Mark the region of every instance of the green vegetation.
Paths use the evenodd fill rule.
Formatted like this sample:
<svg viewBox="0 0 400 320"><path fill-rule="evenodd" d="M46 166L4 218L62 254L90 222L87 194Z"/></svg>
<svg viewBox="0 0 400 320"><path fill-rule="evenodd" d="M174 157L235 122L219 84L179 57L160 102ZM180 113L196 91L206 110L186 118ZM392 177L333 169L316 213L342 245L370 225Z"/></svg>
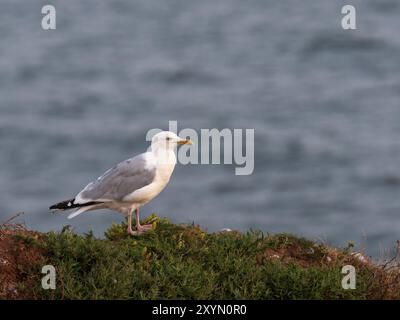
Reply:
<svg viewBox="0 0 400 320"><path fill-rule="evenodd" d="M66 228L60 233L38 233L19 229L14 232L2 233L11 240L10 245L23 247L36 253L34 262L21 262L16 270L17 288L22 293L13 296L0 289L0 298L73 299L396 299L400 298L400 286L397 271L389 270L351 254L351 248L337 249L288 234L265 235L258 231L244 233L234 232L206 233L195 225L176 225L152 216L154 231L137 237L127 236L125 224L113 225L106 233L106 239L97 239L92 234L78 235ZM46 264L54 265L57 272L57 290L42 290L41 285L41 267ZM341 285L343 275L340 270L347 264L353 265L357 272L357 289L344 290Z"/></svg>

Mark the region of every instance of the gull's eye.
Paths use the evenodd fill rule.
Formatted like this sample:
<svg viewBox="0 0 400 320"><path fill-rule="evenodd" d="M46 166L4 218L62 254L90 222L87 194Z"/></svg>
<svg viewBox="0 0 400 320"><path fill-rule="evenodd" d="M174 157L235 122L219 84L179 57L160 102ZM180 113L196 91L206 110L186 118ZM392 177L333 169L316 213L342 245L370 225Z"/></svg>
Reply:
<svg viewBox="0 0 400 320"><path fill-rule="evenodd" d="M166 140L169 141L172 139L169 137L167 137Z"/></svg>

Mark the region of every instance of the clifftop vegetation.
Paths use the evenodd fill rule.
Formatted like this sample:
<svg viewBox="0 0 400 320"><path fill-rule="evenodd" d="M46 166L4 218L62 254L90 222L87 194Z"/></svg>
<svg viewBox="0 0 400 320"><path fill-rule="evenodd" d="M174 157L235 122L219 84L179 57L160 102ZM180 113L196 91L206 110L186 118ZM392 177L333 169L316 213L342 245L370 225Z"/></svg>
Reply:
<svg viewBox="0 0 400 320"><path fill-rule="evenodd" d="M377 265L363 255L351 253L351 248L336 248L289 234L266 235L259 231L240 233L236 231L207 233L195 225L175 225L153 215L146 220L152 220L154 231L138 237L127 236L125 224L113 225L105 232L105 239L95 238L92 233L78 235L67 227L60 233L51 232L43 233L27 230L23 225L9 224L0 225L0 299L223 299L400 299L400 275L397 262L393 260L384 265ZM44 265L54 265L56 272L56 290L44 290L40 284L44 276L41 272ZM353 265L356 271L356 289L342 289L342 280L345 275L341 273L343 265Z"/></svg>

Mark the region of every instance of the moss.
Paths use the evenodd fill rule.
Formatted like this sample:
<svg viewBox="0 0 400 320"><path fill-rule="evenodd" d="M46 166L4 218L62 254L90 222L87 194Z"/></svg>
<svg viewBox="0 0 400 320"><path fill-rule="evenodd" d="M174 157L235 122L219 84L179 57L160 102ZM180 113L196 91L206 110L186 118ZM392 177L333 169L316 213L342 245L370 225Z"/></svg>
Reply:
<svg viewBox="0 0 400 320"><path fill-rule="evenodd" d="M60 233L51 232L39 235L27 233L15 237L26 246L32 246L44 253L41 262L55 266L57 273L57 283L56 290L43 290L40 286L42 274L38 271L35 276L37 285L31 287L31 296L42 299L396 299L400 298L400 285L398 279L398 272L389 271L368 261L364 262L352 255L349 248L339 249L289 234L266 235L259 231L252 231L243 234L235 231L231 232L205 233L198 225L176 225L152 215L144 223L153 223L153 232L136 237L127 236L125 224L113 224L105 233L105 239L95 238L92 233L77 235L67 227ZM341 286L342 277L341 268L347 264L353 264L357 271L357 286L355 290L344 290ZM33 272L32 266L21 265L20 272ZM36 269L41 270L39 264Z"/></svg>

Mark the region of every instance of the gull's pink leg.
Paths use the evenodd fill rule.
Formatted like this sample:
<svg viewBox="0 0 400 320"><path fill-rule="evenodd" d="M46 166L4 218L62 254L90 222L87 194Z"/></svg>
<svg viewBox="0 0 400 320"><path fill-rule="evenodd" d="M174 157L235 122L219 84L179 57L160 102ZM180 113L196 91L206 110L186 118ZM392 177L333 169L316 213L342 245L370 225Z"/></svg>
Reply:
<svg viewBox="0 0 400 320"><path fill-rule="evenodd" d="M139 211L137 208L135 211L136 221L137 233L140 234L145 232L152 231L152 224L141 225L140 222L139 215Z"/></svg>
<svg viewBox="0 0 400 320"><path fill-rule="evenodd" d="M136 232L132 230L132 209L128 209L128 217L127 222L128 226L127 227L127 231L129 235L136 235Z"/></svg>

